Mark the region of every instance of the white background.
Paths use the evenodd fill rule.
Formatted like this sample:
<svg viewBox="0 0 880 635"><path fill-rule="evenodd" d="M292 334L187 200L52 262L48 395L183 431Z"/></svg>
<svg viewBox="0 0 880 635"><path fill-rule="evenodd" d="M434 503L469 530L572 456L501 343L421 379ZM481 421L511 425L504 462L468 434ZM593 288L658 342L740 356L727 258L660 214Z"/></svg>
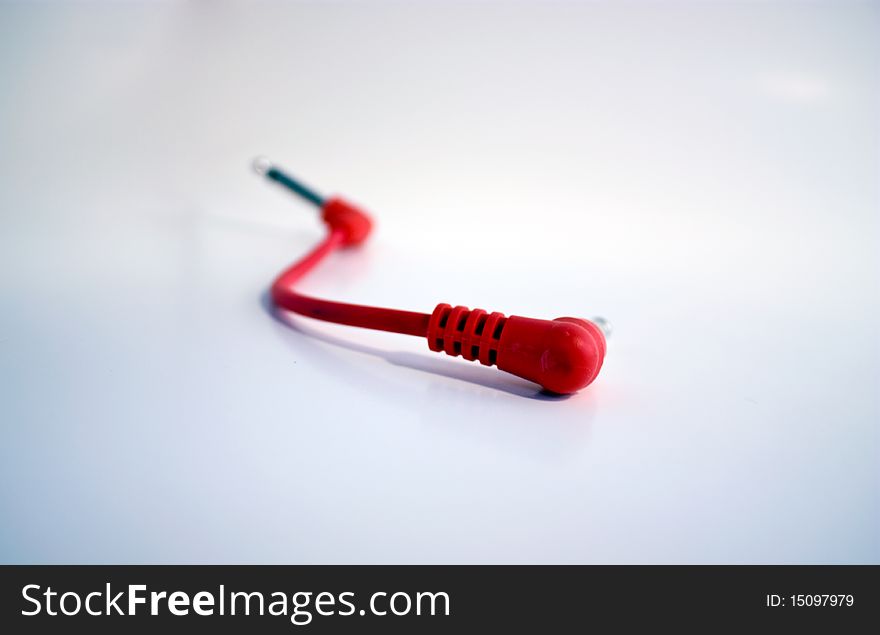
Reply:
<svg viewBox="0 0 880 635"><path fill-rule="evenodd" d="M553 563L880 563L878 233L878 52L880 12L876 3L613 4L497 3L277 4L194 2L173 4L2 4L0 8L0 556L3 562ZM592 387L567 399L550 399L514 376L429 352L423 340L293 319L286 325L270 316L262 297L276 273L323 235L312 209L252 174L247 164L264 153L323 191L344 193L373 212L378 228L366 248L334 256L300 288L329 298L429 312L440 301L534 317L605 315L615 327L605 367Z"/></svg>

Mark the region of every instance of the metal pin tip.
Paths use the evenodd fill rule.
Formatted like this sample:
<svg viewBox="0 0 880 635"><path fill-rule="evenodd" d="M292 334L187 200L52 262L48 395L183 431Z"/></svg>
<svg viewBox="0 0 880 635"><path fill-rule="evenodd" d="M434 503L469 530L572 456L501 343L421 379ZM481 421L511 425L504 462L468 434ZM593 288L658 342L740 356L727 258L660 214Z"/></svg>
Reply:
<svg viewBox="0 0 880 635"><path fill-rule="evenodd" d="M610 337L613 331L611 323L607 319L598 316L590 319L595 324L601 329L603 333L606 338Z"/></svg>
<svg viewBox="0 0 880 635"><path fill-rule="evenodd" d="M253 160L251 165L253 169L257 174L262 175L267 174L269 170L273 167L271 161L267 157L263 156L258 156Z"/></svg>

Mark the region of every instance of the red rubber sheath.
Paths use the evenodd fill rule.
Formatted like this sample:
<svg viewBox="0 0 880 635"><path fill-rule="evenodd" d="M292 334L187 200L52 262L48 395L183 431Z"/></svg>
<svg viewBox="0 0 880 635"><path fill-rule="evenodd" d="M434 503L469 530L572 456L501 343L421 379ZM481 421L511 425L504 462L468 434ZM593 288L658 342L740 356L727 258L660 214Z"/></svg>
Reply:
<svg viewBox="0 0 880 635"><path fill-rule="evenodd" d="M271 295L274 302L278 307L312 318L334 323L423 337L427 335L429 321L431 316L428 314L330 301L300 294L293 289L293 285L311 270L328 255L345 242L345 232L333 228L323 241L316 246L311 252L284 271L277 277L271 288Z"/></svg>

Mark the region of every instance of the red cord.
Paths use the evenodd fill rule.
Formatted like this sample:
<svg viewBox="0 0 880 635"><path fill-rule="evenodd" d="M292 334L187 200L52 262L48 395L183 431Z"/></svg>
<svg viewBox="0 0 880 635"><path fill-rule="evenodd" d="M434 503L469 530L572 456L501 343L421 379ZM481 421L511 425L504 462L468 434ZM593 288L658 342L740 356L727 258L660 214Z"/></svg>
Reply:
<svg viewBox="0 0 880 635"><path fill-rule="evenodd" d="M325 239L314 248L311 252L284 271L276 279L271 288L272 299L278 307L312 318L334 323L424 337L427 333L430 318L429 314L329 301L300 294L291 287L335 249L346 243L346 233L339 229L331 229Z"/></svg>
<svg viewBox="0 0 880 635"><path fill-rule="evenodd" d="M257 170L320 207L329 234L312 251L280 274L271 286L271 297L276 306L308 317L339 324L392 332L428 338L429 349L494 366L539 384L549 391L565 394L575 392L591 383L601 368L605 353L605 339L602 330L594 323L577 318L563 317L552 321L510 316L441 303L429 314L336 302L310 297L296 292L292 287L327 256L339 247L361 245L372 230L371 218L356 206L336 197L325 200L305 186L272 166L258 163Z"/></svg>

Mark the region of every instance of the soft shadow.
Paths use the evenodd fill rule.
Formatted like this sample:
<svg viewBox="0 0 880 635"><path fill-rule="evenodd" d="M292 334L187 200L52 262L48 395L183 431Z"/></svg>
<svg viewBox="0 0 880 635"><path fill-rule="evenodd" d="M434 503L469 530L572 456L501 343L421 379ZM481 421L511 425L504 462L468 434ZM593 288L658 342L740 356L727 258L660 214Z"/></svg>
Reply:
<svg viewBox="0 0 880 635"><path fill-rule="evenodd" d="M458 361L403 351L388 351L331 336L303 326L288 313L277 308L272 301L270 290L262 292L260 301L265 312L274 320L285 327L316 340L338 347L353 351L374 356L394 365L475 384L521 397L545 401L563 401L572 395L560 395L542 390L532 383L496 369L491 369L475 363Z"/></svg>

